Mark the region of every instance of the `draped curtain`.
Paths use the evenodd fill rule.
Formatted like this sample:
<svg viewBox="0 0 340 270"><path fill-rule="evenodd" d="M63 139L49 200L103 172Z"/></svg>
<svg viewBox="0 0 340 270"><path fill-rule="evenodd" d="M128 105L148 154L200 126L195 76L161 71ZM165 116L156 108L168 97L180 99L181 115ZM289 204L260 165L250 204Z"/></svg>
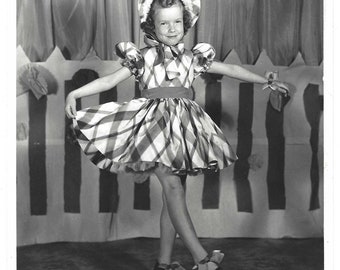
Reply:
<svg viewBox="0 0 340 270"><path fill-rule="evenodd" d="M300 52L307 65L319 65L322 61L323 41L322 24L323 4L322 0L202 0L202 9L200 17L194 29L189 32L185 39L186 46L191 46L197 42L209 42L215 47L218 59L223 60L232 49L236 51L242 64L254 64L260 53L265 50L274 65L288 66ZM137 9L137 0L17 0L17 45L22 47L31 62L45 61L57 45L66 59L75 60L82 60L90 53L94 53L103 60L115 59L114 50L115 44L120 41L133 41L139 46L143 45Z"/></svg>

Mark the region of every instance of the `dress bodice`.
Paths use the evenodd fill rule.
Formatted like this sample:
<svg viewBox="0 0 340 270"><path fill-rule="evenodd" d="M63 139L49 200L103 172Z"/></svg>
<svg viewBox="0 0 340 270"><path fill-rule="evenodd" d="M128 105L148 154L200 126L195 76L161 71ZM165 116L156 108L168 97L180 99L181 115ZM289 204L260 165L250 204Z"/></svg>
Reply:
<svg viewBox="0 0 340 270"><path fill-rule="evenodd" d="M163 87L181 87L190 88L195 78L208 70L215 56L215 51L211 45L206 43L199 43L191 50L185 49L183 44L179 44L175 47L170 47L162 44L159 46L151 46L139 50L132 42L122 42L116 45L116 49L117 55L122 59L121 64L129 69L139 82L140 90Z"/></svg>

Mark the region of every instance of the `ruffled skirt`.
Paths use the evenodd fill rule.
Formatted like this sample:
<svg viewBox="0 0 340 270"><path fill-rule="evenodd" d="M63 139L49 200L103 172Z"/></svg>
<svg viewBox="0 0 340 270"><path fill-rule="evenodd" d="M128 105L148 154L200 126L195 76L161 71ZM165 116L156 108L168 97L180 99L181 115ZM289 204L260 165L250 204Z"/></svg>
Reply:
<svg viewBox="0 0 340 270"><path fill-rule="evenodd" d="M228 166L237 159L231 147L220 129L197 103L189 99L183 98L158 98L154 99L141 98L122 103L111 102L78 111L73 123L78 141L84 152L96 166L102 169L117 173L122 172L136 174L135 181L142 182L155 168L160 167L170 173L180 175L184 174L195 175L206 170L218 170Z"/></svg>

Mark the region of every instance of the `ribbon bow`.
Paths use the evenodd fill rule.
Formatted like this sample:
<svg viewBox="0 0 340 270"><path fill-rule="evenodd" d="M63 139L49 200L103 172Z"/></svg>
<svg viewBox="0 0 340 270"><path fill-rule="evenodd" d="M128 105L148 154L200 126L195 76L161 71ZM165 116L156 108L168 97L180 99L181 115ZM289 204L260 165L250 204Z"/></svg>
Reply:
<svg viewBox="0 0 340 270"><path fill-rule="evenodd" d="M290 99L288 86L278 81L278 72L266 72L265 77L269 80L267 81L269 82L264 85L263 90L267 89L268 87L271 91L269 97L269 101L271 105L276 111L281 112L283 108L288 102Z"/></svg>
<svg viewBox="0 0 340 270"><path fill-rule="evenodd" d="M181 61L179 58L184 52L184 43L178 43L177 45L171 46L166 45L160 42L153 37L149 35L145 35L144 40L147 45L151 47L155 47L157 52L157 56L154 62L153 66L156 66L162 63L164 64L166 75L169 80L171 80L179 76L181 72L178 72L178 67Z"/></svg>

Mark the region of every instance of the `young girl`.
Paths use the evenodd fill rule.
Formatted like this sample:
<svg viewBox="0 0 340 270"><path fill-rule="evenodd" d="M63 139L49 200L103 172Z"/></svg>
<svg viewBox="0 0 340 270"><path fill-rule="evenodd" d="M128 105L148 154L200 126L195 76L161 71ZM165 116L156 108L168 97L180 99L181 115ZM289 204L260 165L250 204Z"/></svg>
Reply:
<svg viewBox="0 0 340 270"><path fill-rule="evenodd" d="M180 264L171 262L171 254L177 232L190 252L195 263L194 269L221 269L219 265L224 255L219 251L213 251L211 256L200 244L186 206L184 188L180 180L188 174L193 175L209 170L219 170L232 164L237 158L221 131L199 105L190 99L190 89L195 78L205 72L221 74L249 82L269 85L273 91L288 92L286 85L277 81L269 81L264 77L257 75L238 66L225 64L213 61L215 52L211 45L204 43L197 44L191 51L184 48L182 41L185 34L195 23L199 14L200 0L139 0L139 11L141 22L141 27L145 33L146 48L139 50L133 43L127 42L116 44L117 55L123 59L122 68L111 74L96 80L70 93L67 98L65 111L69 118L74 118L74 125L80 146L93 162L100 168L115 172L133 173L135 181L142 182L152 173L156 175L163 189L163 206L160 222L161 231L159 256L154 269L184 269ZM75 110L76 99L109 90L132 75L138 80L142 97L120 104L112 102L79 111Z"/></svg>

